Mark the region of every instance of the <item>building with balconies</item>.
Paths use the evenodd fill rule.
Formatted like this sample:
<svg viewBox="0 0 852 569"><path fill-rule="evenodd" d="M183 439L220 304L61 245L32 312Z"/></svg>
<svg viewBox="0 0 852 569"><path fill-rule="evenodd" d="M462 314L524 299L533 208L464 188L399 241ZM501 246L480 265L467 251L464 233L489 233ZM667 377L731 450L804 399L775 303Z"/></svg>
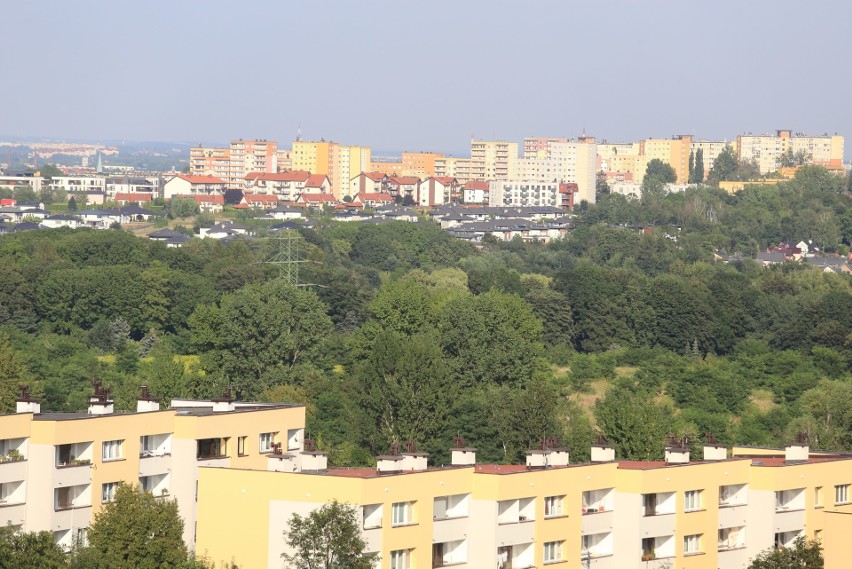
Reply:
<svg viewBox="0 0 852 569"><path fill-rule="evenodd" d="M548 443L528 453L527 465L476 465L474 448L454 448L451 465L428 468L424 454L396 449L378 458L376 468L328 468L323 457L308 470L293 452L271 455L268 471L201 468L199 473L198 548L217 558L233 558L238 564L254 567L279 567L281 554L289 551L282 536L293 513L303 515L334 499L357 506L368 551L376 556L376 568L455 567L521 569L557 564L595 569L682 567L688 569L745 568L751 558L767 548L788 546L799 536L822 539L830 569L845 568L835 550L844 548L852 504L848 502L852 471L848 455L809 452L806 446L792 445L786 449L754 449L736 446L730 458L726 448L711 440L705 445L702 460L690 460L687 441L672 441L663 461L616 461L613 449L602 443L592 448L593 463L569 464L567 451Z"/></svg>
<svg viewBox="0 0 852 569"><path fill-rule="evenodd" d="M196 484L199 467L266 468L267 457L279 439L287 442L288 450L301 451L303 443L304 406L235 402L228 396L212 401L176 400L163 410L144 388L135 412L115 412L109 392L97 386L86 413L42 413L40 406L24 389L17 405L17 413L0 416L0 524L10 524L25 531L51 531L58 543L68 548L84 538L93 517L114 497L119 483L131 483L161 499L176 499L184 524L184 540L192 547L195 541Z"/></svg>

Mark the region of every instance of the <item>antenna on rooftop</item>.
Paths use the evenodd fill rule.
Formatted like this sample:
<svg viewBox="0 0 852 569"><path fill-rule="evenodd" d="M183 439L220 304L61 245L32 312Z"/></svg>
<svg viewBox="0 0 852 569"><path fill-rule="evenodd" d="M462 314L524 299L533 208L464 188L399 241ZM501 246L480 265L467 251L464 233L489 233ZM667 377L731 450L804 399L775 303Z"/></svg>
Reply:
<svg viewBox="0 0 852 569"><path fill-rule="evenodd" d="M300 142L302 138L301 127L299 122L297 129L297 134L296 141L299 142Z"/></svg>

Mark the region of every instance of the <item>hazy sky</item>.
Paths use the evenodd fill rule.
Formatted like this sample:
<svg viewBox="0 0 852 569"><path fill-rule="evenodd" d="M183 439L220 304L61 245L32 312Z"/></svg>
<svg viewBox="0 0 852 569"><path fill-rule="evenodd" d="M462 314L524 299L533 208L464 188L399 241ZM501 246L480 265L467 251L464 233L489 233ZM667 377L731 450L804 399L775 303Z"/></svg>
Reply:
<svg viewBox="0 0 852 569"><path fill-rule="evenodd" d="M292 141L300 124L304 137L370 145L377 150L430 150L460 153L467 150L469 137L520 140L525 136L576 136L583 131L611 141L694 133L698 138L730 139L743 132L769 132L781 127L814 134L836 132L852 137L852 75L850 71L852 2L734 1L556 1L402 0L158 1L118 2L112 1L5 1L2 12L0 135L155 141L222 142L241 137Z"/></svg>

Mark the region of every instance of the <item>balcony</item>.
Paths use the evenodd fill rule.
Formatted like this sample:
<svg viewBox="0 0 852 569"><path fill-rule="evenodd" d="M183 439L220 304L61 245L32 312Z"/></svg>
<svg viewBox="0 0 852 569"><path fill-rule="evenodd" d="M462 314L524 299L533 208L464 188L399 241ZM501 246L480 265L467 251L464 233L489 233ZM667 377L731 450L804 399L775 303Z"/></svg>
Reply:
<svg viewBox="0 0 852 569"><path fill-rule="evenodd" d="M164 454L160 455L152 454L141 454L139 464L139 473L140 477L152 476L167 473L171 468L172 463L171 454Z"/></svg>
<svg viewBox="0 0 852 569"><path fill-rule="evenodd" d="M433 542L447 542L452 541L469 534L469 517L458 517L456 518L436 518L433 522Z"/></svg>
<svg viewBox="0 0 852 569"><path fill-rule="evenodd" d="M605 511L591 512L585 512L581 519L582 529L582 534L587 535L611 532L614 525L614 512L610 510Z"/></svg>
<svg viewBox="0 0 852 569"><path fill-rule="evenodd" d="M0 483L3 483L26 479L27 477L27 462L22 456L20 460L7 460L0 463Z"/></svg>

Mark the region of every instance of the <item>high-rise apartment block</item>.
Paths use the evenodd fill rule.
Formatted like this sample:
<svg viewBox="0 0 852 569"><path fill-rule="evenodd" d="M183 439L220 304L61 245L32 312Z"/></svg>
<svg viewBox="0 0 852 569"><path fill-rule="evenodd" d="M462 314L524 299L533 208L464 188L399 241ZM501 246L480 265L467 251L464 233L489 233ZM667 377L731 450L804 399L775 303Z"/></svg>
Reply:
<svg viewBox="0 0 852 569"><path fill-rule="evenodd" d="M523 157L519 162L517 180L522 181L546 183L567 183L576 184L577 190L574 200L595 203L595 197L597 166L597 145L594 138L584 136L575 141L560 139L526 138L524 144L525 151Z"/></svg>
<svg viewBox="0 0 852 569"><path fill-rule="evenodd" d="M838 169L843 168L844 137L839 135L808 136L800 133L794 134L789 130L778 130L775 135L741 135L737 137L737 144L738 156L740 160L750 160L756 162L761 174L774 172L784 165L785 156L808 163Z"/></svg>
<svg viewBox="0 0 852 569"><path fill-rule="evenodd" d="M294 170L305 170L315 174L323 174L328 176L332 185L332 193L339 201L347 194L351 179L363 172L369 171L371 163L371 151L370 147L352 146L343 146L333 142L319 141L297 141L293 143L291 153L291 165Z"/></svg>
<svg viewBox="0 0 852 569"><path fill-rule="evenodd" d="M278 150L277 142L262 140L244 140L240 139L231 142L228 148L207 148L199 146L190 150L189 174L200 176L213 176L225 180L230 188L242 188L246 174L253 172L265 172L270 173L277 172Z"/></svg>
<svg viewBox="0 0 852 569"><path fill-rule="evenodd" d="M470 145L471 179L480 180L513 180L517 177L518 143L502 141L476 141L472 140Z"/></svg>

